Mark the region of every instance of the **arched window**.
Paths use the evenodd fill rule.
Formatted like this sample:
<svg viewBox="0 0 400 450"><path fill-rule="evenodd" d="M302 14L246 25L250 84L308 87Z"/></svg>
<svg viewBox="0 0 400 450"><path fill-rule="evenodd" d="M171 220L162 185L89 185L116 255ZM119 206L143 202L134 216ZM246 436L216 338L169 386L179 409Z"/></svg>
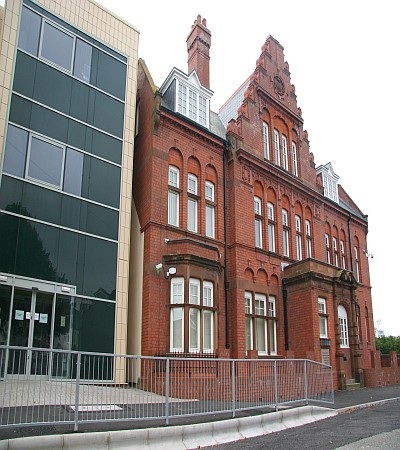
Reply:
<svg viewBox="0 0 400 450"><path fill-rule="evenodd" d="M197 232L198 220L198 181L197 177L193 174L189 173L188 176L188 201L187 224L187 229L193 232Z"/></svg>
<svg viewBox="0 0 400 450"><path fill-rule="evenodd" d="M269 131L268 124L265 122L263 122L263 140L264 158L268 160L269 160L270 156L269 155Z"/></svg>
<svg viewBox="0 0 400 450"><path fill-rule="evenodd" d="M311 258L312 256L312 241L311 226L311 222L308 220L305 221L306 241L306 256L307 258Z"/></svg>
<svg viewBox="0 0 400 450"><path fill-rule="evenodd" d="M290 233L288 217L288 212L286 209L282 209L282 216L283 236L283 252L284 256L289 257L290 255L289 237Z"/></svg>
<svg viewBox="0 0 400 450"><path fill-rule="evenodd" d="M205 205L206 211L206 236L213 238L215 237L215 187L213 183L209 181L205 181L205 197L206 207Z"/></svg>
<svg viewBox="0 0 400 450"><path fill-rule="evenodd" d="M258 197L254 197L254 203L255 225L255 243L256 247L261 248L262 248L262 212L261 199Z"/></svg>
<svg viewBox="0 0 400 450"><path fill-rule="evenodd" d="M348 348L349 346L348 330L348 326L347 313L345 307L339 304L338 309L338 315L340 327L340 347L344 348Z"/></svg>
<svg viewBox="0 0 400 450"><path fill-rule="evenodd" d="M275 252L275 218L274 205L270 202L267 203L268 225L268 250L272 252Z"/></svg>
<svg viewBox="0 0 400 450"><path fill-rule="evenodd" d="M179 226L179 187L179 174L180 176L179 170L177 167L170 165L169 168L169 174L168 183L169 187L168 194L168 224L176 226Z"/></svg>
<svg viewBox="0 0 400 450"><path fill-rule="evenodd" d="M302 257L302 236L301 221L301 217L297 215L295 217L296 241L296 259L301 261Z"/></svg>
<svg viewBox="0 0 400 450"><path fill-rule="evenodd" d="M297 176L298 176L297 157L297 148L295 143L293 141L292 144L292 170L294 175Z"/></svg>

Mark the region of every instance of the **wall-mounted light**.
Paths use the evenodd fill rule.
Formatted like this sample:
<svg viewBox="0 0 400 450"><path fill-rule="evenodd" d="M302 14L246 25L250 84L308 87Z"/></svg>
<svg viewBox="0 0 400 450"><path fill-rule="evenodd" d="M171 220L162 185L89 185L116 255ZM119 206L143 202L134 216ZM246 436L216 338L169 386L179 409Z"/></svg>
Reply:
<svg viewBox="0 0 400 450"><path fill-rule="evenodd" d="M155 268L157 271L161 270L162 266L163 267L162 263L157 263L159 264L156 264Z"/></svg>
<svg viewBox="0 0 400 450"><path fill-rule="evenodd" d="M176 268L174 267L170 267L168 271L167 272L167 276L171 275L175 275L176 273Z"/></svg>

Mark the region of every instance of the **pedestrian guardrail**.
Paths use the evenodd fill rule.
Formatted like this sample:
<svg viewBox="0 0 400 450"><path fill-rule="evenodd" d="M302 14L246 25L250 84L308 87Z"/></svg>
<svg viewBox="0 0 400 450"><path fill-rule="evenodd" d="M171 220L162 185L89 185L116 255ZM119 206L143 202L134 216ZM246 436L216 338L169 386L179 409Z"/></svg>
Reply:
<svg viewBox="0 0 400 450"><path fill-rule="evenodd" d="M103 353L91 353L51 349L8 346L0 346L0 426L11 426L58 423L73 423L75 431L83 422L163 419L168 425L171 418L182 416L211 414L229 412L234 418L238 411L269 407L274 411L283 405L314 402L332 404L334 400L332 367L306 359L235 359L188 357L152 357Z"/></svg>

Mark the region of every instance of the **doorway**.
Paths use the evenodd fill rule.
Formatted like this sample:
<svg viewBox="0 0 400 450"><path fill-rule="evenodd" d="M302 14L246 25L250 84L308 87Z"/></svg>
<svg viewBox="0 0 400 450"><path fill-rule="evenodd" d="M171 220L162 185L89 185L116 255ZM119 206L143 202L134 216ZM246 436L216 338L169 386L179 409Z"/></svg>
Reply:
<svg viewBox="0 0 400 450"><path fill-rule="evenodd" d="M49 349L51 345L51 332L54 296L50 293L42 292L36 289L27 290L16 288L14 290L12 311L10 319L9 342L10 346L26 347L30 349L14 349L9 351L7 367L7 374L16 376L19 378L42 376L48 376L50 352L42 351L35 349Z"/></svg>

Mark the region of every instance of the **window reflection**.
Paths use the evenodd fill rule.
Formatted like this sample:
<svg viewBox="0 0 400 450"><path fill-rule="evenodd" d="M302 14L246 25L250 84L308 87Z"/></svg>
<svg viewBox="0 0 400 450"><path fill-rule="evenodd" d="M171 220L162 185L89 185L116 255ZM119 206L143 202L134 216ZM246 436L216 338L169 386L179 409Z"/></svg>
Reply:
<svg viewBox="0 0 400 450"><path fill-rule="evenodd" d="M33 55L37 56L40 32L41 21L41 17L37 14L25 7L23 7L23 12L22 12L18 45L22 49Z"/></svg>
<svg viewBox="0 0 400 450"><path fill-rule="evenodd" d="M7 133L6 145L7 151L5 152L4 163L3 167L5 172L21 177L24 177L24 172L28 139L28 132L19 128L9 125Z"/></svg>
<svg viewBox="0 0 400 450"><path fill-rule="evenodd" d="M74 75L78 78L88 83L89 83L90 79L90 75L92 55L92 48L90 45L79 39L77 39L76 42L75 56L74 67Z"/></svg>
<svg viewBox="0 0 400 450"><path fill-rule="evenodd" d="M27 175L32 178L59 187L61 186L62 169L64 156L64 151L63 147L57 146L51 143L32 136L29 155Z"/></svg>
<svg viewBox="0 0 400 450"><path fill-rule="evenodd" d="M46 59L67 70L67 71L71 71L72 59L73 54L74 38L47 22L44 22L43 29L41 47L41 56Z"/></svg>

